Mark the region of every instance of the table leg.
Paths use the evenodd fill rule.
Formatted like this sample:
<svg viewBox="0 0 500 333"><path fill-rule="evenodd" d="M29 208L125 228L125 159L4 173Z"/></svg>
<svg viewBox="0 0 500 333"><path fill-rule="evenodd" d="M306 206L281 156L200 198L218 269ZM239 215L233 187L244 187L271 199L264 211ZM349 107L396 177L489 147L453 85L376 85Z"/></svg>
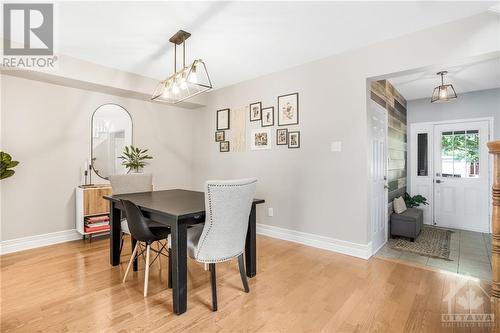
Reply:
<svg viewBox="0 0 500 333"><path fill-rule="evenodd" d="M251 212L250 212L248 228L246 238L245 252L246 274L250 278L256 276L256 205L252 204Z"/></svg>
<svg viewBox="0 0 500 333"><path fill-rule="evenodd" d="M138 256L136 256L133 262L133 271L138 271ZM130 235L131 239L131 244L132 250L133 252L133 248L134 249L137 242L138 241L131 236Z"/></svg>
<svg viewBox="0 0 500 333"><path fill-rule="evenodd" d="M121 217L121 210L117 207L115 202L111 201L110 204L110 264L113 266L117 266L120 262L120 253L121 231L121 227L120 223Z"/></svg>
<svg viewBox="0 0 500 333"><path fill-rule="evenodd" d="M179 315L186 312L187 306L187 225L182 223L174 223L171 229L171 239L172 243L171 248L171 259L172 271L173 307L174 313Z"/></svg>

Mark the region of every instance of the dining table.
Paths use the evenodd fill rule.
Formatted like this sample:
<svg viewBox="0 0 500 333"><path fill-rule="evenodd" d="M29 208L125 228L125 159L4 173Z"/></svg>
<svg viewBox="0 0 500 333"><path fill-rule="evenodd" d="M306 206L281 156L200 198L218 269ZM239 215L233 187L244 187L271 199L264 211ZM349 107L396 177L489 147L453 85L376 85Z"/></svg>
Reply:
<svg viewBox="0 0 500 333"><path fill-rule="evenodd" d="M169 227L171 232L170 256L172 271L172 284L173 312L179 315L187 311L187 229L194 224L205 223L205 192L180 189L103 196L110 203L110 265L115 266L120 265L121 229L121 221L124 214L124 208L121 203L122 199L129 200L138 206L144 216L154 221ZM256 205L266 202L262 199L254 199L249 216L245 247L245 265L247 277L251 278L256 275ZM137 272L137 258L133 265L133 269ZM137 242L132 238L132 248Z"/></svg>

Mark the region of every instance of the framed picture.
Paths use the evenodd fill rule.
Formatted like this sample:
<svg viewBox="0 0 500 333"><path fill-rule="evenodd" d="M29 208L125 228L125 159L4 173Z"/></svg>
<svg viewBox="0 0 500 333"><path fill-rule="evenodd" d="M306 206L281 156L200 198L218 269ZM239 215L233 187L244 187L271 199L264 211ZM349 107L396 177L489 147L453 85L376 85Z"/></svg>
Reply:
<svg viewBox="0 0 500 333"><path fill-rule="evenodd" d="M230 142L228 141L223 141L221 142L220 143L220 152L229 152L230 150Z"/></svg>
<svg viewBox="0 0 500 333"><path fill-rule="evenodd" d="M278 126L294 125L299 123L298 112L299 112L298 107L298 93L292 93L294 94L283 95L278 97Z"/></svg>
<svg viewBox="0 0 500 333"><path fill-rule="evenodd" d="M288 131L285 127L285 129L277 129L276 132L276 144L279 145L287 145L288 143Z"/></svg>
<svg viewBox="0 0 500 333"><path fill-rule="evenodd" d="M261 115L262 108L262 104L261 102L258 102L250 104L250 121L256 121L261 120L262 114Z"/></svg>
<svg viewBox="0 0 500 333"><path fill-rule="evenodd" d="M251 150L263 150L270 149L271 147L271 130L269 129L258 129L252 131L251 134L250 140Z"/></svg>
<svg viewBox="0 0 500 333"><path fill-rule="evenodd" d="M225 132L223 131L218 131L216 132L215 133L215 141L218 142L225 141Z"/></svg>
<svg viewBox="0 0 500 333"><path fill-rule="evenodd" d="M217 131L226 130L230 129L230 109L223 109L217 111L217 116L216 123Z"/></svg>
<svg viewBox="0 0 500 333"><path fill-rule="evenodd" d="M261 111L262 118L261 121L261 126L264 127L273 126L274 124L274 107L266 107L268 108L263 108Z"/></svg>
<svg viewBox="0 0 500 333"><path fill-rule="evenodd" d="M298 131L294 131L292 132L288 132L288 148L300 148L300 132Z"/></svg>

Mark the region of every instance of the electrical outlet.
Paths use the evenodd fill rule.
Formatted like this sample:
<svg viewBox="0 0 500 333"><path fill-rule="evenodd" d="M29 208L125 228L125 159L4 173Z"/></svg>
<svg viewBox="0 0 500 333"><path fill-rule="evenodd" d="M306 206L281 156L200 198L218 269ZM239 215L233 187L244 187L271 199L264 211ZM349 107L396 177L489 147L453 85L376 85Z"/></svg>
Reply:
<svg viewBox="0 0 500 333"><path fill-rule="evenodd" d="M342 145L341 141L333 141L335 142L331 142L331 151L334 152L341 152L342 150Z"/></svg>
<svg viewBox="0 0 500 333"><path fill-rule="evenodd" d="M273 217L274 213L273 208L268 208L268 215L269 217Z"/></svg>

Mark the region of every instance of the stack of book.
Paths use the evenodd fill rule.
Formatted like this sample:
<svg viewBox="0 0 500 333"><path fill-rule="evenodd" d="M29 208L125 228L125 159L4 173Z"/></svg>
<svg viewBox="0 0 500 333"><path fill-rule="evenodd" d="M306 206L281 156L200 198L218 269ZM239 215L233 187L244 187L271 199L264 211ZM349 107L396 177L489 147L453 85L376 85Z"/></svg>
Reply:
<svg viewBox="0 0 500 333"><path fill-rule="evenodd" d="M109 216L105 215L101 216L89 216L85 217L84 225L84 229L85 233L91 233L109 231L110 227L109 222Z"/></svg>

